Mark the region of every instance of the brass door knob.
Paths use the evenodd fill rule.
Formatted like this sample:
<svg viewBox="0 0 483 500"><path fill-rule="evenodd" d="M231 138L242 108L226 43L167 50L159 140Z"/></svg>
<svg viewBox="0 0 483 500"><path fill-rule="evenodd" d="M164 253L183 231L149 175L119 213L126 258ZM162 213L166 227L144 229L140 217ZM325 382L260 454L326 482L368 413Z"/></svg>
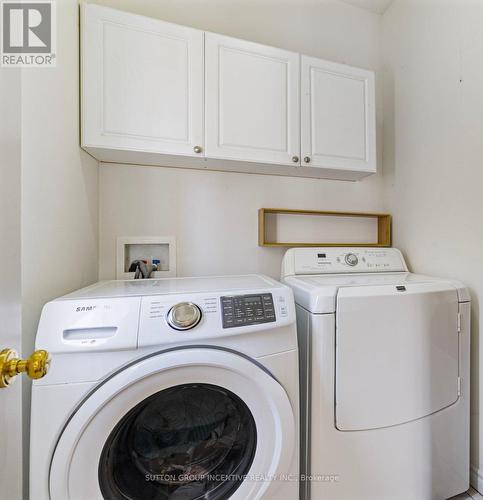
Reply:
<svg viewBox="0 0 483 500"><path fill-rule="evenodd" d="M196 154L200 154L202 151L202 147L198 146L195 146L193 149Z"/></svg>
<svg viewBox="0 0 483 500"><path fill-rule="evenodd" d="M12 349L5 349L0 352L0 388L4 388L8 386L16 376L22 373L26 373L31 379L39 379L44 377L47 373L49 369L51 361L50 354L44 350L35 351L28 359L24 360L18 358L17 352Z"/></svg>
<svg viewBox="0 0 483 500"><path fill-rule="evenodd" d="M299 162L299 157L295 155L292 157L292 162L297 163Z"/></svg>
<svg viewBox="0 0 483 500"><path fill-rule="evenodd" d="M306 163L310 163L311 159L309 156L305 156L304 158L304 162Z"/></svg>

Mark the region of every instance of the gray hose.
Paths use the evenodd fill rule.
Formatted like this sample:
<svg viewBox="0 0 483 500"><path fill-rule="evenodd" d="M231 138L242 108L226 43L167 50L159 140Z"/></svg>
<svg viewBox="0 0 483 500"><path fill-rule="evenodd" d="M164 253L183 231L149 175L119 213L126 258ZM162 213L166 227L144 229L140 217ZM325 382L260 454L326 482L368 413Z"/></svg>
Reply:
<svg viewBox="0 0 483 500"><path fill-rule="evenodd" d="M157 265L150 264L146 264L143 260L136 260L131 263L129 268L129 272L134 272L135 274L134 279L145 279L150 278L152 273L157 270Z"/></svg>

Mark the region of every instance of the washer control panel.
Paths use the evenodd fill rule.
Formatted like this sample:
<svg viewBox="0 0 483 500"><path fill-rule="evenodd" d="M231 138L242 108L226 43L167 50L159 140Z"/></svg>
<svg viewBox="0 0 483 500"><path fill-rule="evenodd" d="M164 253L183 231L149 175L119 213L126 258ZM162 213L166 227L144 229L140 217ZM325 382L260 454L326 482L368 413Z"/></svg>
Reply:
<svg viewBox="0 0 483 500"><path fill-rule="evenodd" d="M166 343L192 341L198 343L205 339L216 339L282 327L295 323L295 308L292 292L288 287L280 286L273 289L243 290L224 290L219 293L206 292L183 294L162 294L142 297L140 310L135 316L139 321L137 346L160 345Z"/></svg>
<svg viewBox="0 0 483 500"><path fill-rule="evenodd" d="M332 247L328 248L295 248L287 251L283 261L282 276L305 274L333 274L379 272L403 272L407 270L404 260L399 250L392 248L355 248Z"/></svg>
<svg viewBox="0 0 483 500"><path fill-rule="evenodd" d="M239 295L231 296L224 296L220 297L222 313L222 322L223 328L228 328L273 322L275 322L276 318L273 297L271 293L266 293L262 294Z"/></svg>

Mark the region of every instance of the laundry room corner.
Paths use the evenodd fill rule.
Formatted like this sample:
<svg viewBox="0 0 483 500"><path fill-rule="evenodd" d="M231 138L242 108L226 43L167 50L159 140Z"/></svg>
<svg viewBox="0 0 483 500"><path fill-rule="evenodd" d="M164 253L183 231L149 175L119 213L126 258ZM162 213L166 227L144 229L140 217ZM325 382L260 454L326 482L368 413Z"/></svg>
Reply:
<svg viewBox="0 0 483 500"><path fill-rule="evenodd" d="M470 288L472 295L472 378L471 383L472 421L472 485L483 491L483 443L481 416L481 385L480 297L483 292L483 274L480 267L482 238L480 228L483 214L480 189L482 179L481 164L483 155L480 138L483 133L483 97L479 90L483 84L483 70L478 62L483 55L481 25L483 21L483 5L470 1L402 1L396 0L384 14L382 35L384 87L384 186L385 206L394 216L394 245L402 250L415 270L450 276L458 275Z"/></svg>
<svg viewBox="0 0 483 500"><path fill-rule="evenodd" d="M23 352L32 352L41 309L45 303L55 297L96 281L98 274L98 162L79 147L79 8L77 0L63 0L57 3L57 64L55 68L22 68L21 73L21 136L21 240L22 336ZM30 383L24 380L24 430L27 444L29 432ZM28 492L28 453L25 453L24 492Z"/></svg>
<svg viewBox="0 0 483 500"><path fill-rule="evenodd" d="M0 0L0 260L3 264L0 295L0 500L280 500L483 500L483 343L480 338L483 288L483 194L483 0Z"/></svg>

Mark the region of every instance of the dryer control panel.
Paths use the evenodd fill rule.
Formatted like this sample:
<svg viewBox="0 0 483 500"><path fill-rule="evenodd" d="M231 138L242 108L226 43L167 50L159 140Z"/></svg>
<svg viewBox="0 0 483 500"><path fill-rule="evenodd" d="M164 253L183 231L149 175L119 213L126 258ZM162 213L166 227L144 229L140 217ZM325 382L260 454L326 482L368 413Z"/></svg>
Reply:
<svg viewBox="0 0 483 500"><path fill-rule="evenodd" d="M331 247L327 248L296 248L288 250L283 258L282 277L293 275L322 274L335 274L381 272L406 272L407 268L403 257L400 251L394 248L342 247Z"/></svg>

